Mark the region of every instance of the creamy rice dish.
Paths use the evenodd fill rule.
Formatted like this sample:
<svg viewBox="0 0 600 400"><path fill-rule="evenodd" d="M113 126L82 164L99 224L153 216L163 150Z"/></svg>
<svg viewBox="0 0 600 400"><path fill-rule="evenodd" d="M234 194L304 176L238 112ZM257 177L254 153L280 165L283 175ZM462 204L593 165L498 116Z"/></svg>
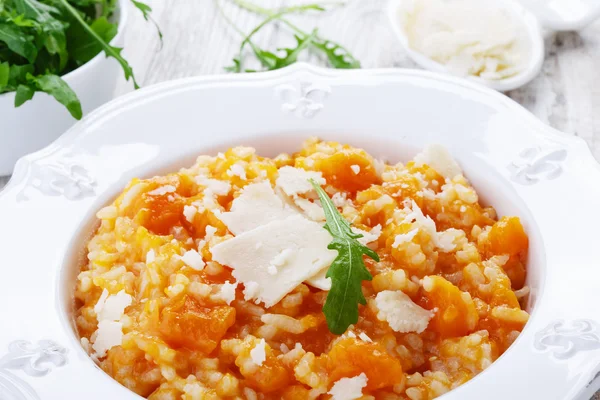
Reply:
<svg viewBox="0 0 600 400"><path fill-rule="evenodd" d="M99 226L87 245L87 259L82 263L75 290L75 320L83 347L106 373L137 394L153 400L198 399L390 399L426 400L435 398L472 379L506 351L530 317L524 308L529 289L525 285L528 238L518 217L498 217L493 207L484 207L458 165L441 146L431 145L407 164L387 164L361 149L311 138L295 153L261 158L252 147L236 147L215 156L200 155L193 166L165 176L133 180L113 203L98 211ZM372 256L342 258L344 251L335 249L328 204L352 229L345 243ZM332 334L332 312L343 313L348 307L359 312L354 322ZM356 298L346 297L340 309L323 309L343 287L358 290ZM357 265L365 271L356 280Z"/></svg>

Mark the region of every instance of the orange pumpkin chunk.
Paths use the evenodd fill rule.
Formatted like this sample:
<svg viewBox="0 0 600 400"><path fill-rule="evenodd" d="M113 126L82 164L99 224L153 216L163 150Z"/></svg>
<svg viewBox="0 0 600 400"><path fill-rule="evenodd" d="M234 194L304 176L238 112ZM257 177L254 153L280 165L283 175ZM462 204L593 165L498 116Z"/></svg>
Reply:
<svg viewBox="0 0 600 400"><path fill-rule="evenodd" d="M492 226L489 235L489 239L492 252L497 255L507 254L511 256L526 252L528 248L528 238L518 217L504 217Z"/></svg>
<svg viewBox="0 0 600 400"><path fill-rule="evenodd" d="M246 379L246 384L257 390L267 393L278 391L288 386L291 379L291 373L284 365L281 360L276 357L268 345L266 345L265 349L266 357L261 366L255 370L252 368L248 370L247 365L253 346L247 346L236 359L235 364L240 368L240 372Z"/></svg>
<svg viewBox="0 0 600 400"><path fill-rule="evenodd" d="M466 335L474 329L478 321L478 314L471 296L467 292L463 292L456 286L441 276L429 276L424 279L425 299L423 306L429 310L437 308L434 316L429 325L434 331L439 332L442 337L450 337Z"/></svg>
<svg viewBox="0 0 600 400"><path fill-rule="evenodd" d="M144 356L144 352L138 349L125 349L119 346L113 348L108 352L107 361L104 365L105 371L119 382L141 396L147 397L160 385L160 375L151 374L151 372L159 367L152 361L147 360Z"/></svg>
<svg viewBox="0 0 600 400"><path fill-rule="evenodd" d="M304 400L310 397L310 390L304 387L305 386L295 385L289 387L283 392L282 397L283 400Z"/></svg>
<svg viewBox="0 0 600 400"><path fill-rule="evenodd" d="M347 190L353 192L366 189L373 184L381 182L372 164L371 160L364 151L344 149L326 158L318 160L314 168L321 171L327 182L337 187L343 187Z"/></svg>
<svg viewBox="0 0 600 400"><path fill-rule="evenodd" d="M281 389L287 386L290 380L290 374L280 361L274 357L269 360L265 361L259 370L255 373L248 376L246 382L252 387L265 393L273 392Z"/></svg>
<svg viewBox="0 0 600 400"><path fill-rule="evenodd" d="M221 339L227 331L235 322L235 308L227 306L204 307L190 296L185 296L172 306L165 307L161 313L159 331L162 338L170 345L175 348L183 347L194 350L210 353L215 349Z"/></svg>
<svg viewBox="0 0 600 400"><path fill-rule="evenodd" d="M351 338L344 338L335 343L329 352L327 358L327 368L330 373L330 383L332 384L342 378L346 378L354 377L364 372L367 376L367 390L375 390L392 386L401 382L403 378L403 373L400 361L389 355L381 345L377 343L369 343Z"/></svg>

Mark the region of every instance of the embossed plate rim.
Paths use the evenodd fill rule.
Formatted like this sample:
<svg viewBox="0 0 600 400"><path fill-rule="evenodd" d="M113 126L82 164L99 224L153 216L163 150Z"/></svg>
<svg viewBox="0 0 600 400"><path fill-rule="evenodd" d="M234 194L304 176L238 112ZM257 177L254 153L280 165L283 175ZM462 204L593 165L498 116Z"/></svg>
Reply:
<svg viewBox="0 0 600 400"><path fill-rule="evenodd" d="M552 179L558 179L565 185L584 179L572 176L572 170L582 168L600 178L600 168L582 139L569 136L544 125L523 108L502 95L490 90L459 79L422 71L388 69L348 71L327 70L303 64L297 64L289 68L271 73L190 78L156 85L117 99L94 112L46 149L28 156L19 162L14 177L0 197L0 204L11 202L13 197L22 192L30 203L13 203L15 212L24 207L37 211L42 205L52 207L60 205L72 215L64 217L70 236L78 224L77 217L86 213L107 190L107 172L96 165L101 156L96 154L84 154L81 149L93 141L95 129L126 113L168 96L183 95L187 92L238 87L271 93L271 100L263 99L265 107L274 107L273 112L286 112L285 124L301 127L309 126L314 127L327 120L327 111L336 100L335 93L343 88L383 87L386 83L402 84L410 83L421 88L448 92L485 100L497 109L514 116L517 124L526 131L532 148L541 145L546 153L526 152L524 161L516 165L515 179L510 183L525 198L534 199L539 187L547 189L552 183ZM574 399L581 395L592 376L595 366L583 368L580 364L599 352L595 349L597 332L590 336L591 342L582 341L576 324L571 331L560 328L547 334L542 346L535 349L535 333L540 332L557 319L545 320L550 311L542 310L539 319L535 308L531 328L527 328L514 345L516 350L527 349L528 354L546 367L575 372L577 383L569 389L562 388L566 399ZM19 325L14 330L27 333L11 339L24 339L33 342L49 338L68 349L69 362L51 374L63 380L78 367L84 372L94 386L112 381L96 369L88 358L82 359L82 349L75 347L71 334L59 323L45 331L33 332ZM453 391L444 398L476 399L480 386L496 376L499 369L495 364L476 379ZM58 164L58 181L51 181L48 188L26 188L28 179L35 175L35 167ZM296 87L297 96L292 99L278 97L275 88ZM496 167L505 178L510 176L507 167L520 154L513 154ZM302 90L302 82L323 87L316 98L310 98L311 90ZM118 384L108 385L104 389L114 395L126 393ZM565 323L567 327L589 316L575 313ZM75 173L73 168L81 164L87 169L85 174ZM57 238L58 253L63 255L65 244ZM60 181L66 176L74 180L75 192L68 191L74 187L68 182ZM7 350L0 333L0 357ZM562 346L567 346L567 359L561 359ZM40 383L32 381L32 387L48 389ZM143 142L143 138L134 132L131 137ZM49 263L54 266L63 261L59 258ZM560 149L568 150L568 156L562 157ZM137 168L137 164L127 167L128 171ZM0 228L0 236L8 233ZM74 163L64 165L65 159ZM573 346L578 352L570 352ZM113 187L116 178L112 177Z"/></svg>

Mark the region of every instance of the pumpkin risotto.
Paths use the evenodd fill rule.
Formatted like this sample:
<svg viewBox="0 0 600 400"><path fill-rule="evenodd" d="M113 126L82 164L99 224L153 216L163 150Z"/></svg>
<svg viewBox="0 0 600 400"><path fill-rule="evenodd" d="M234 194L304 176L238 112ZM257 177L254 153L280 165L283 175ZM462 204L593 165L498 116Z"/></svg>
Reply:
<svg viewBox="0 0 600 400"><path fill-rule="evenodd" d="M418 400L433 399L470 380L497 359L518 336L529 316L521 307L528 291L525 285L528 239L518 217L497 218L494 208L481 206L477 195L455 162L441 146L430 146L409 163L389 165L352 146L309 139L296 154L263 159L250 147L236 147L214 157L200 156L192 167L169 175L144 180L134 179L115 202L96 213L101 224L88 244L87 260L78 276L76 290L76 322L83 346L104 371L129 389L152 400L199 399L405 399ZM381 260L363 257L372 279L361 281L366 305L358 305L359 319L341 335L331 334L322 310L333 281L324 275L338 253L327 248L333 237L324 229L325 213L309 178L324 188L341 214L362 237L357 240L375 251Z"/></svg>

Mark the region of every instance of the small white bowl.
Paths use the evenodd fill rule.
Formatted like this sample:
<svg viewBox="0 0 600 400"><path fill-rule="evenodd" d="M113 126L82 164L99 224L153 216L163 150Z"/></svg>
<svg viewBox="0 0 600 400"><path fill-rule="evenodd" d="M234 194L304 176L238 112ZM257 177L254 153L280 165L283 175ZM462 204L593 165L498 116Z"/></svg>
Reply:
<svg viewBox="0 0 600 400"><path fill-rule="evenodd" d="M518 0L527 8L539 19L543 28L555 31L568 31L579 30L584 28L600 16L600 1L596 0Z"/></svg>
<svg viewBox="0 0 600 400"><path fill-rule="evenodd" d="M490 80L470 75L465 76L465 78L496 90L503 92L513 90L526 84L532 80L540 71L544 58L544 43L541 28L538 19L529 11L514 0L494 0L501 8L509 12L518 21L522 24L527 35L529 52L529 58L526 65L520 73L516 75L505 79L495 80ZM433 60L411 48L398 15L403 0L390 0L388 7L388 15L391 25L396 36L403 47L412 60L422 68L435 72L446 73L450 73L446 66Z"/></svg>
<svg viewBox="0 0 600 400"><path fill-rule="evenodd" d="M46 146L56 139L76 122L63 105L59 104L54 98L44 93L36 93L33 99L17 108L14 107L15 92L0 94L0 118L2 122L0 128L0 176L10 175L17 160L24 155L38 150ZM102 52L85 64L62 77L76 93L81 102L84 115L101 105L112 99L118 75L122 73L121 68L116 60L107 57ZM127 17L127 4L125 0L119 0L118 13L118 33L109 44L115 46L122 47Z"/></svg>

